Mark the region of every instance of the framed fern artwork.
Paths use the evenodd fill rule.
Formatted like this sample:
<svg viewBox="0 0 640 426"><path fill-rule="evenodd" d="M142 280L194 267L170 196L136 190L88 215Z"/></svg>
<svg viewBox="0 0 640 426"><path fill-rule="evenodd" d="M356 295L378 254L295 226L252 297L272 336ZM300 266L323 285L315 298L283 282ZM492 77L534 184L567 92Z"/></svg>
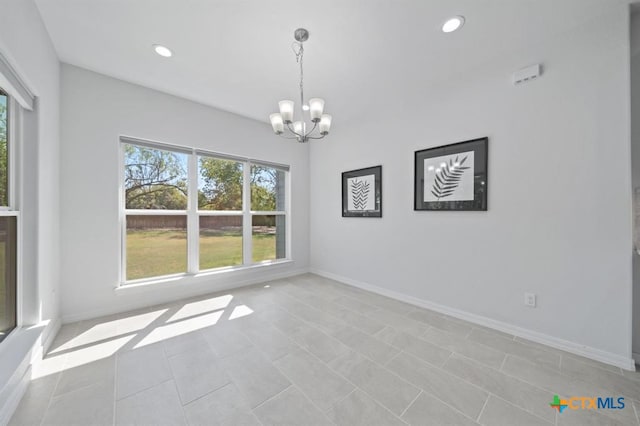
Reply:
<svg viewBox="0 0 640 426"><path fill-rule="evenodd" d="M382 217L382 166L375 166L346 172L342 173L342 217Z"/></svg>
<svg viewBox="0 0 640 426"><path fill-rule="evenodd" d="M487 211L488 171L488 137L476 139L415 152L414 181L414 210L470 210Z"/></svg>

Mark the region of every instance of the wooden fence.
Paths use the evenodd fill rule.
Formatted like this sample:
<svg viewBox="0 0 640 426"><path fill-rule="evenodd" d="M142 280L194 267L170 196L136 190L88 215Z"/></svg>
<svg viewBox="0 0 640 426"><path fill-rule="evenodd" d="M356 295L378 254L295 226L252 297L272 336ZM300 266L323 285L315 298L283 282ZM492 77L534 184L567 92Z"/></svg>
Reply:
<svg viewBox="0 0 640 426"><path fill-rule="evenodd" d="M127 229L134 229L138 230L145 229L187 229L187 217L170 215L165 216L127 215ZM218 229L228 227L242 227L242 216L200 216L200 224L201 228L209 228ZM276 223L275 216L254 216L252 219L253 226L275 226Z"/></svg>

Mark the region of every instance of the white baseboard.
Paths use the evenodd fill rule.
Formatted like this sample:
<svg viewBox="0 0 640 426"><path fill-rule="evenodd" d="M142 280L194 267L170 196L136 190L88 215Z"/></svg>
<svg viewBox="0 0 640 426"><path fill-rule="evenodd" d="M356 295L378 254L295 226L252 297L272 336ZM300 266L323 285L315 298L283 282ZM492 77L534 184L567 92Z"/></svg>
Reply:
<svg viewBox="0 0 640 426"><path fill-rule="evenodd" d="M59 331L62 325L62 322L60 318L56 318L46 327L43 333L42 342L42 353L45 354L47 353L49 348L53 342Z"/></svg>
<svg viewBox="0 0 640 426"><path fill-rule="evenodd" d="M261 283L303 274L309 272L309 268L299 268L281 272L271 273L266 273L256 277L215 285L214 287L186 295L184 298L196 297L201 295L212 294ZM149 307L158 304L156 302L148 304L144 304L144 298L138 298L143 301L140 303L125 305L121 305L114 307L106 307L102 309L94 309L81 313L66 315L62 316L62 323L65 324L97 318L110 315L118 314L138 309ZM180 299L174 299L177 303Z"/></svg>
<svg viewBox="0 0 640 426"><path fill-rule="evenodd" d="M578 355L627 370L635 371L635 364L633 359L622 356L602 350L552 336L479 315L460 310L390 290L321 270L311 268L309 272L352 286L420 307L434 311L476 324L497 330L557 349Z"/></svg>

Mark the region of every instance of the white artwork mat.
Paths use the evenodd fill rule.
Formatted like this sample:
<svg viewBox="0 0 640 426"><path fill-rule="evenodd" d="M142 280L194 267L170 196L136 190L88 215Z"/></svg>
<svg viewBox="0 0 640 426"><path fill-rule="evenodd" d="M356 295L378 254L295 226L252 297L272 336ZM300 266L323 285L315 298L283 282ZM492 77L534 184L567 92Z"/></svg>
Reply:
<svg viewBox="0 0 640 426"><path fill-rule="evenodd" d="M371 211L375 211L375 175L371 174L347 179L347 197L348 201L346 210L356 212Z"/></svg>
<svg viewBox="0 0 640 426"><path fill-rule="evenodd" d="M465 201L474 201L474 151L470 151L426 159L424 159L424 202Z"/></svg>

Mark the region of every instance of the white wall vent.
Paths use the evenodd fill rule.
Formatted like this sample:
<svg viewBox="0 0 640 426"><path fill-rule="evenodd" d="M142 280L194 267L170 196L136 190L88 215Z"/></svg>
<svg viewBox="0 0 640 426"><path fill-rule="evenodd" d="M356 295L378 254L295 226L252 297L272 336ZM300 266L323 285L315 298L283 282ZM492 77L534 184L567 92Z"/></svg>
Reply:
<svg viewBox="0 0 640 426"><path fill-rule="evenodd" d="M512 77L512 81L514 85L518 85L524 83L529 82L536 79L540 77L542 68L540 63L532 66L530 66L517 71L513 73Z"/></svg>

